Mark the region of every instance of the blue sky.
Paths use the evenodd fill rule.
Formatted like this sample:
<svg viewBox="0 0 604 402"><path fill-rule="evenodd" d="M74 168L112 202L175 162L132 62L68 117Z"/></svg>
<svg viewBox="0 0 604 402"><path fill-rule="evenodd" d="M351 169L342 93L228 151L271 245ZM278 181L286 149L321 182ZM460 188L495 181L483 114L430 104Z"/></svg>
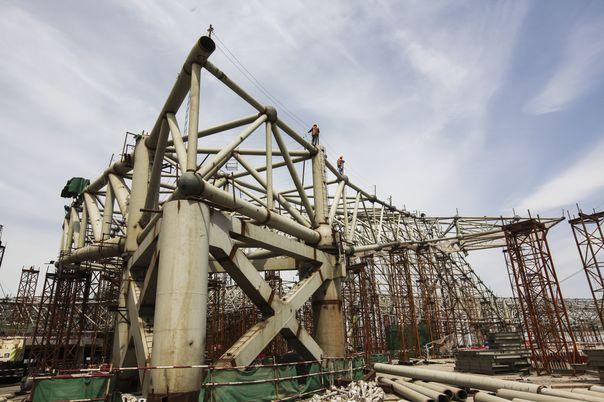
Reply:
<svg viewBox="0 0 604 402"><path fill-rule="evenodd" d="M300 130L317 120L331 160L344 153L350 178L370 190L374 184L383 198L392 195L394 203L432 214L505 215L530 209L542 215L559 216L578 201L584 209L604 209L604 119L602 108L604 93L604 2L598 1L365 1L291 1L283 2L188 1L24 2L0 1L0 52L5 56L0 66L0 195L0 224L5 225L4 240L8 246L0 277L4 289L14 291L21 266L42 264L57 255L64 201L58 195L67 178L74 176L94 177L107 165L113 152L119 154L124 132L150 129L186 54L197 37L212 23L218 37L260 82L297 117L289 120ZM202 125L241 115L238 99L213 92L219 85L211 78L202 82ZM560 278L579 270L580 262L566 221L551 232L551 245ZM500 251L478 252L469 258L482 277L500 295L510 294ZM272 103L217 50L212 61L264 103ZM584 297L589 295L584 277L578 274L561 285L565 296Z"/></svg>

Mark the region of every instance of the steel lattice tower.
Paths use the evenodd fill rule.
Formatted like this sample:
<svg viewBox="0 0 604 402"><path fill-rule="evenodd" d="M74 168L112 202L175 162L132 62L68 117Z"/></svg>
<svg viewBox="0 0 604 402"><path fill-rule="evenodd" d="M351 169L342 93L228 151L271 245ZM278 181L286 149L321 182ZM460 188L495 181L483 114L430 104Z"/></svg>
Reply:
<svg viewBox="0 0 604 402"><path fill-rule="evenodd" d="M504 227L506 237L508 253L508 261L511 268L519 304L522 313L527 339L530 345L533 363L538 373L552 373L554 369L571 369L570 364L576 362L578 352L573 332L560 288L546 236L547 232L547 227L536 219L511 224Z"/></svg>
<svg viewBox="0 0 604 402"><path fill-rule="evenodd" d="M577 218L569 220L578 249L583 267L594 301L599 318L604 327L604 280L602 274L602 270L604 270L604 234L602 226L604 225L604 212L600 212L591 214L585 214L579 210Z"/></svg>

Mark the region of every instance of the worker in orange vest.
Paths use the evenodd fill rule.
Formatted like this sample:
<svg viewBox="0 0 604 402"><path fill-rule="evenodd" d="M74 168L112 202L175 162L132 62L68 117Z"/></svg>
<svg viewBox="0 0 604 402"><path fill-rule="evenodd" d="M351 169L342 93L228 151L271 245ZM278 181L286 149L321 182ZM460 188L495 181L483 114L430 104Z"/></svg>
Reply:
<svg viewBox="0 0 604 402"><path fill-rule="evenodd" d="M337 161L337 168L340 175L343 175L344 173L344 168L345 160L344 160L342 155L341 154L339 158Z"/></svg>
<svg viewBox="0 0 604 402"><path fill-rule="evenodd" d="M319 141L319 138L320 130L317 124L318 123L314 123L310 129L309 129L308 133L311 133L312 141L312 145L318 145Z"/></svg>

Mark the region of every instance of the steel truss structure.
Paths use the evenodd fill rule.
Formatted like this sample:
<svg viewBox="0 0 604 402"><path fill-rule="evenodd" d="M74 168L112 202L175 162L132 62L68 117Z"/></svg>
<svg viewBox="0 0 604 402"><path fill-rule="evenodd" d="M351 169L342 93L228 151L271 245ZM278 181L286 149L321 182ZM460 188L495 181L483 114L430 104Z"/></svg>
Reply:
<svg viewBox="0 0 604 402"><path fill-rule="evenodd" d="M601 324L604 325L604 280L602 274L602 270L604 270L604 212L595 212L591 214L586 214L579 210L577 217L569 220L577 246L583 267L592 295Z"/></svg>
<svg viewBox="0 0 604 402"><path fill-rule="evenodd" d="M125 153L84 189L71 205L65 217L57 275L77 276L75 287L45 292L44 298L63 297L66 310L90 287L89 265L104 266L109 260L123 266L115 324L112 360L115 367L200 366L206 353L217 366L245 366L253 362L263 351L293 348L306 359L344 356L348 351L383 351L397 337L400 356L417 356L425 343L464 345L480 342L485 332L508 324L499 302L463 258L467 251L505 246L510 225L527 221L519 217L431 217L401 209L359 188L327 160L323 147L312 145L282 119L275 108L261 104L207 59L216 47L211 38L201 37L190 52L151 130L137 137L132 153ZM139 379L144 395L153 400L169 395L187 400L199 390L202 369L140 370ZM200 129L200 82L206 74L212 75L207 91L222 83L250 109L250 115ZM64 313L50 312L48 326ZM543 219L542 224L550 228L558 219ZM56 277L45 288L63 286ZM187 114L188 124L181 126L182 115ZM188 109L180 110L188 95ZM236 162L237 172L226 168ZM69 327L85 325L81 319ZM49 302L50 309L57 309L56 302Z"/></svg>

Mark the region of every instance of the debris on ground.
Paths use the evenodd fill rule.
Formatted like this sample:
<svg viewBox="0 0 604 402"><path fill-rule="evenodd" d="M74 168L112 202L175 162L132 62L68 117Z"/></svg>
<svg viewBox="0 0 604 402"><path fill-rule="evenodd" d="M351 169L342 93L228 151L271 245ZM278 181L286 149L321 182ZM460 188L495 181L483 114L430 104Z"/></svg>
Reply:
<svg viewBox="0 0 604 402"><path fill-rule="evenodd" d="M362 381L352 382L347 387L339 387L333 386L322 394L314 395L310 400L310 402L347 402L384 401L385 392L380 388L376 382L370 381L368 382L360 380Z"/></svg>

